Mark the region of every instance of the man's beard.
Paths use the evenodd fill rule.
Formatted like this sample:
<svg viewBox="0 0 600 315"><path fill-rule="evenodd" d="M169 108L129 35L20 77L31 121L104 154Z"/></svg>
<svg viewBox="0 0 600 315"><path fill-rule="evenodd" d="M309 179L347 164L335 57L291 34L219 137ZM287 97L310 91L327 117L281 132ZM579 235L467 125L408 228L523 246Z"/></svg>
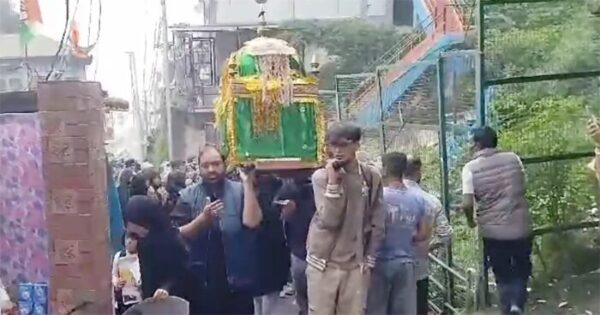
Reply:
<svg viewBox="0 0 600 315"><path fill-rule="evenodd" d="M203 181L202 185L204 186L207 194L211 199L211 201L218 200L216 199L221 199L224 193L224 178L222 178L217 181L213 182L211 182Z"/></svg>

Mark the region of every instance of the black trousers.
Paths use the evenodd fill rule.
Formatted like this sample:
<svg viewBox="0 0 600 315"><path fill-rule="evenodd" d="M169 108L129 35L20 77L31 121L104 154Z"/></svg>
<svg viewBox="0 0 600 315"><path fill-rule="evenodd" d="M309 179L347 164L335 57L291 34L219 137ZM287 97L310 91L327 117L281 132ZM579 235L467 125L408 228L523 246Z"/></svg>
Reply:
<svg viewBox="0 0 600 315"><path fill-rule="evenodd" d="M429 311L428 301L428 297L429 279L425 278L426 279L418 280L417 283L417 315L427 315Z"/></svg>
<svg viewBox="0 0 600 315"><path fill-rule="evenodd" d="M503 314L508 314L512 305L517 306L523 311L527 300L527 282L532 273L532 264L530 259L532 243L532 239L529 237L523 239L511 240L498 240L486 238L483 239L485 257L488 265L494 273L500 297L500 306Z"/></svg>
<svg viewBox="0 0 600 315"><path fill-rule="evenodd" d="M230 291L228 292L203 292L206 294L201 298L202 302L199 314L214 315L212 314L233 315L254 315L254 307L253 298L251 294L247 292L235 291Z"/></svg>

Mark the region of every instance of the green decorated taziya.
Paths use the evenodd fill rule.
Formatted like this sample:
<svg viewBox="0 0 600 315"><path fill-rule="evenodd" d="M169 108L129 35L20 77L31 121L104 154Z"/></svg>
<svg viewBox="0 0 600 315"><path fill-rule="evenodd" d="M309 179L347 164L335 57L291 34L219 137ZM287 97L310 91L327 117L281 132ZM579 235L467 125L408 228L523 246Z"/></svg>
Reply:
<svg viewBox="0 0 600 315"><path fill-rule="evenodd" d="M258 159L287 160L293 159L318 165L324 157L323 133L324 129L324 111L318 99L317 79L303 75L296 51L284 41L265 37L260 37L245 43L243 48L231 55L223 75L216 109L217 125L220 131L224 149L229 161L235 163L254 161Z"/></svg>

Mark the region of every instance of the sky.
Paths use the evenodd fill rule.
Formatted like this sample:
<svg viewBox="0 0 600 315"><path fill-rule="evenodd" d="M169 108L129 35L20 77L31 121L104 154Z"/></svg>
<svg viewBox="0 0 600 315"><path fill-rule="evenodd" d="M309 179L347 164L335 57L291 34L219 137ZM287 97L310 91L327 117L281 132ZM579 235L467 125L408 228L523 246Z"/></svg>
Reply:
<svg viewBox="0 0 600 315"><path fill-rule="evenodd" d="M143 69L150 70L154 32L161 15L160 0L102 0L102 11L100 31L100 37L97 45L91 53L94 58L93 64L88 67L88 79L100 81L104 89L112 96L120 97L131 101L131 85L129 71L129 62L127 52L132 51L136 56L136 63L138 74L138 86L142 87L142 73ZM82 47L86 45L90 36L92 43L98 31L98 4L100 0L70 0L71 16L75 16L80 29ZM59 41L63 31L65 20L65 1L55 0L38 0L43 20L43 34ZM180 23L201 24L203 20L201 14L194 9L199 0L166 0L168 24ZM144 45L147 38L147 54L148 65L143 65ZM88 26L90 22L90 10L91 12L91 27L88 35ZM12 0L14 6L18 7L18 0Z"/></svg>
<svg viewBox="0 0 600 315"><path fill-rule="evenodd" d="M132 97L128 51L135 53L139 93L142 94L144 70L149 78L152 71L153 58L161 58L160 50L153 48L156 29L161 16L160 0L69 0L70 18L75 18L79 28L81 46L88 46L88 37L93 43L98 33L99 1L102 1L102 9L99 41L91 53L94 62L87 68L87 80L99 81L110 96L123 98L131 102ZM115 140L108 150L117 154L125 150L128 156L140 159L142 155L141 137L131 136L139 134L138 127L132 115L127 114L121 124L115 124ZM43 21L42 34L59 41L64 29L66 14L66 0L38 0ZM195 10L198 0L167 0L167 18L170 25L177 23L202 24L202 15ZM19 0L11 0L14 8L18 8ZM146 47L147 57L144 65L144 47Z"/></svg>

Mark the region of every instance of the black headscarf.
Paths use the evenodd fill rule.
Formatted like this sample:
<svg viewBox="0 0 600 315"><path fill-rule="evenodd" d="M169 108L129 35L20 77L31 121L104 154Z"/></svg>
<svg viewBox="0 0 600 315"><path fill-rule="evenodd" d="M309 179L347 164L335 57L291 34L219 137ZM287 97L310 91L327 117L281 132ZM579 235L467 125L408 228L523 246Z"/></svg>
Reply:
<svg viewBox="0 0 600 315"><path fill-rule="evenodd" d="M147 195L149 186L146 177L145 177L141 174L136 174L132 179L130 184L129 187L130 192L130 196L145 196Z"/></svg>
<svg viewBox="0 0 600 315"><path fill-rule="evenodd" d="M122 170L119 176L119 187L118 185L119 200L123 214L127 204L130 193L130 183L132 179L133 175L133 171L127 168Z"/></svg>
<svg viewBox="0 0 600 315"><path fill-rule="evenodd" d="M134 175L132 170L128 168L126 168L122 170L119 176L119 186L127 187L129 184L131 180Z"/></svg>
<svg viewBox="0 0 600 315"><path fill-rule="evenodd" d="M184 172L178 171L175 170L170 172L167 177L166 185L166 189L169 194L178 194L182 189L186 188L186 184L185 183L186 179L186 175Z"/></svg>
<svg viewBox="0 0 600 315"><path fill-rule="evenodd" d="M159 188L162 184L161 182L157 187L154 183L154 179L158 178L160 181L160 173L156 170L152 168L150 168L142 171L141 174L148 182L150 186L154 187L155 189Z"/></svg>
<svg viewBox="0 0 600 315"><path fill-rule="evenodd" d="M148 228L148 234L139 240L138 252L142 282L142 292L143 298L152 297L155 291L160 288L167 290L171 295L183 298L189 301L191 311L197 307L196 303L199 293L196 287L196 282L189 270L188 253L177 229L172 227L168 216L162 209L160 204L155 200L147 196L132 196L129 201L125 215L126 221Z"/></svg>
<svg viewBox="0 0 600 315"><path fill-rule="evenodd" d="M131 222L149 229L149 234L164 233L168 231L171 227L168 215L163 211L160 204L156 200L146 196L132 196L129 201L126 209L125 218L127 222Z"/></svg>

